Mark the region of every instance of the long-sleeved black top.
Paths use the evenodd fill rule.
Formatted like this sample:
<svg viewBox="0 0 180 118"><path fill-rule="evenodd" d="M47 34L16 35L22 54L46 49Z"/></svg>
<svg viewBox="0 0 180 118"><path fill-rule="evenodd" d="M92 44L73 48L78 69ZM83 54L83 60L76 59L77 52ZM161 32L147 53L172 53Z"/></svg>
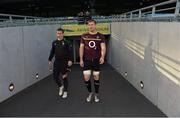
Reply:
<svg viewBox="0 0 180 118"><path fill-rule="evenodd" d="M73 56L72 44L67 41L63 39L64 40L56 40L52 42L52 47L50 52L49 59L47 60L51 61L55 54L55 60L60 60L64 59L71 60L72 62Z"/></svg>

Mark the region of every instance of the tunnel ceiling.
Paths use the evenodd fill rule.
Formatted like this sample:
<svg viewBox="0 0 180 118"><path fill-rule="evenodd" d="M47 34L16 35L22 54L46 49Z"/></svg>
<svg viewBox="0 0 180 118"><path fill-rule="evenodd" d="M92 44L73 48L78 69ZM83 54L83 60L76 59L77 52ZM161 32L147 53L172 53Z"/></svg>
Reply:
<svg viewBox="0 0 180 118"><path fill-rule="evenodd" d="M95 13L99 15L105 15L118 14L132 10L140 8L154 4L165 1L167 0L0 0L0 13L11 14L25 15L36 16L47 17L72 16L76 16L78 12L89 9L93 8L95 9Z"/></svg>

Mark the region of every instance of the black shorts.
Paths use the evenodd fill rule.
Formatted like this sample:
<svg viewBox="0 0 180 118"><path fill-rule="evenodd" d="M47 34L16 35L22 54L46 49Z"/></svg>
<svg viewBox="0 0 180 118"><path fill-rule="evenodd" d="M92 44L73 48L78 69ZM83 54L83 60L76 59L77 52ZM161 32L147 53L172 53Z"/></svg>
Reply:
<svg viewBox="0 0 180 118"><path fill-rule="evenodd" d="M84 65L83 69L84 71L87 70L100 71L100 68L99 59L95 59L93 60L84 60Z"/></svg>
<svg viewBox="0 0 180 118"><path fill-rule="evenodd" d="M67 70L68 66L68 61L64 59L65 60L55 60L53 70L54 68L54 72L59 72L64 75L65 74L69 71Z"/></svg>

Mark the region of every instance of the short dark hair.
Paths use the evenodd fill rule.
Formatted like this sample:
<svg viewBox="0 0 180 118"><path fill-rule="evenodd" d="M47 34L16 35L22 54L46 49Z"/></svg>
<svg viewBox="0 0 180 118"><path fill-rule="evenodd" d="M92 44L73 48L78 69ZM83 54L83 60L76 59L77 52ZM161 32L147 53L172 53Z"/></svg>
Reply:
<svg viewBox="0 0 180 118"><path fill-rule="evenodd" d="M89 22L94 22L96 25L97 23L95 20L91 19L87 21L86 24L91 23Z"/></svg>
<svg viewBox="0 0 180 118"><path fill-rule="evenodd" d="M60 28L58 28L57 31L62 31L60 32L64 33L64 29Z"/></svg>

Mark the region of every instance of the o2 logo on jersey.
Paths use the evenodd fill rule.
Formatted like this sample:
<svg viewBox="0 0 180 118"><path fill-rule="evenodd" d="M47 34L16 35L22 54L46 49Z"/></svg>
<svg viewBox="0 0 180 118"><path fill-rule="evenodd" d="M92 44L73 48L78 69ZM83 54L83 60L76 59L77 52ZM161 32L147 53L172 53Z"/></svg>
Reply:
<svg viewBox="0 0 180 118"><path fill-rule="evenodd" d="M89 47L92 48L94 48L96 51L97 46L96 48L96 44L95 41L90 41L89 43Z"/></svg>

